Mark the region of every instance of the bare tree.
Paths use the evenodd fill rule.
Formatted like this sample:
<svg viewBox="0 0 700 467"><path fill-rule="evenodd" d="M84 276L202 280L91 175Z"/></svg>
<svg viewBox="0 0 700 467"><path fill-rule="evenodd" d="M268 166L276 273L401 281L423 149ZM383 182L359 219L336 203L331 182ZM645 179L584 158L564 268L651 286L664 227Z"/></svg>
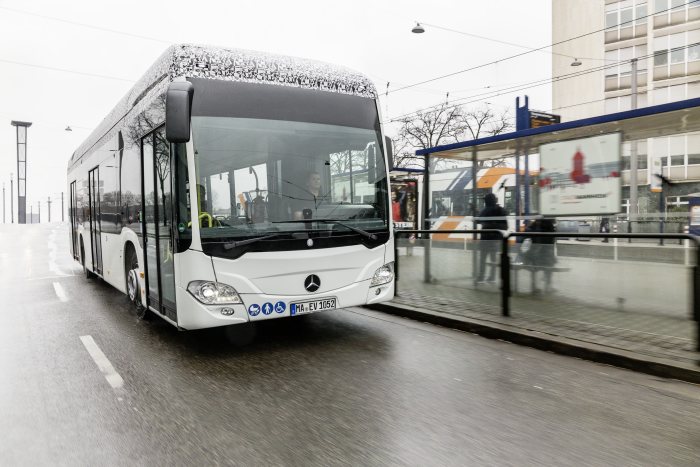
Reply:
<svg viewBox="0 0 700 467"><path fill-rule="evenodd" d="M394 167L400 168L413 167L417 167L421 165L423 158L415 155L415 149L411 146L406 138L397 138L396 140L392 140L393 159Z"/></svg>
<svg viewBox="0 0 700 467"><path fill-rule="evenodd" d="M465 130L463 120L463 110L461 106L455 106L445 103L427 110L422 110L399 119L400 126L399 133L396 139L396 145L400 152L394 151L395 157L395 165L399 167L413 165L422 165L422 158L416 158L413 152L418 149L425 149L439 145L457 142ZM431 165L431 171L435 168L435 160Z"/></svg>
<svg viewBox="0 0 700 467"><path fill-rule="evenodd" d="M415 151L419 149L425 149L436 146L501 134L512 128L512 123L507 111L499 112L488 106L474 109L466 109L462 106L444 103L439 106L406 116L399 120L400 128L394 142L394 163L396 167L423 167L423 158L415 155ZM498 166L504 164L504 159L492 161L479 161L478 168ZM433 159L431 163L430 171L435 170L442 161Z"/></svg>
<svg viewBox="0 0 700 467"><path fill-rule="evenodd" d="M331 173L335 175L340 174L346 174L352 171L367 170L367 153L363 150L348 150L330 154L330 158L329 163L331 167Z"/></svg>
<svg viewBox="0 0 700 467"><path fill-rule="evenodd" d="M479 108L471 109L462 113L461 120L462 126L466 129L463 140L472 140L504 133L513 128L507 109L499 113L487 105ZM486 160L481 160L476 163L478 169L505 165L505 158L500 159Z"/></svg>

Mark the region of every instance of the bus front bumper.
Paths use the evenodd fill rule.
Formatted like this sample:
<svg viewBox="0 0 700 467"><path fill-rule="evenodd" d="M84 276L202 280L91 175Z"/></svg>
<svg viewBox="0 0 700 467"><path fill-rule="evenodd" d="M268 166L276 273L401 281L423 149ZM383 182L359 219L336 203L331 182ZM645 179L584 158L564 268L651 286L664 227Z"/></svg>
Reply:
<svg viewBox="0 0 700 467"><path fill-rule="evenodd" d="M196 300L187 290L177 287L177 315L178 327L187 330L200 329L252 322L312 313L316 310L326 311L387 301L394 297L394 280L386 284L370 287L370 280L349 284L348 286L316 294L292 295L240 294L243 304L221 305L205 305Z"/></svg>

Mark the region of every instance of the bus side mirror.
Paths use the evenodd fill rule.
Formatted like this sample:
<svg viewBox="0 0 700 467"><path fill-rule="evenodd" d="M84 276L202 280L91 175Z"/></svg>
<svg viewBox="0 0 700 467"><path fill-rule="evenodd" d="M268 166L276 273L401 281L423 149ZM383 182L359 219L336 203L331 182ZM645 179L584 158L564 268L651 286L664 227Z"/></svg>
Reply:
<svg viewBox="0 0 700 467"><path fill-rule="evenodd" d="M389 166L389 170L392 171L395 169L394 163L393 146L391 138L387 136L385 136L385 140L386 156L388 160Z"/></svg>
<svg viewBox="0 0 700 467"><path fill-rule="evenodd" d="M172 143L187 143L190 139L190 127L191 107L194 89L192 83L186 82L174 82L170 84L166 96L166 139Z"/></svg>

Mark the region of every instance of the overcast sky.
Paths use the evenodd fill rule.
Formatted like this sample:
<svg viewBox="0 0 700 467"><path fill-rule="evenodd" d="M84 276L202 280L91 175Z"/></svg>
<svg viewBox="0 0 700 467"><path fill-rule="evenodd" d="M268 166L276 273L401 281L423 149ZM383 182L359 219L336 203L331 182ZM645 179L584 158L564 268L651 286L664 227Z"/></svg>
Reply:
<svg viewBox="0 0 700 467"><path fill-rule="evenodd" d="M327 61L349 67L369 75L382 95L390 81L388 97L381 97L384 121L443 100L448 92L450 102L507 86L551 77L551 55L538 52L400 91L399 88L524 52L524 48L425 26L426 34L411 34L415 21L530 47L539 47L551 43L551 0L453 0L357 0L349 2L298 0L213 1L84 0L0 1L0 181L5 183L9 197L9 172L16 173L16 136L10 120L22 120L34 122L28 133L28 176L27 195L36 212L36 203L41 200L43 216L47 197L60 201L60 192L66 190L66 164L72 153L170 43L186 42L244 48ZM551 87L541 86L527 91L532 109L549 110L551 106ZM513 109L516 93L486 99L494 106ZM53 211L54 221L60 216L59 202ZM69 124L74 131L64 131Z"/></svg>

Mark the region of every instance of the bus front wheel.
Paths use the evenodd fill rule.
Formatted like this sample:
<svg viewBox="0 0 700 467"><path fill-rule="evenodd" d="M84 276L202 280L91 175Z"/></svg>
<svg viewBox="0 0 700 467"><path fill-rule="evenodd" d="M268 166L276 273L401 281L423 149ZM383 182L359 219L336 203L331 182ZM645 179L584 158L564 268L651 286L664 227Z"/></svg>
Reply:
<svg viewBox="0 0 700 467"><path fill-rule="evenodd" d="M147 309L142 303L141 296L141 290L139 278L139 268L137 255L133 247L129 244L126 249L125 275L127 294L129 301L133 304L137 318L144 320L146 320L151 316Z"/></svg>

